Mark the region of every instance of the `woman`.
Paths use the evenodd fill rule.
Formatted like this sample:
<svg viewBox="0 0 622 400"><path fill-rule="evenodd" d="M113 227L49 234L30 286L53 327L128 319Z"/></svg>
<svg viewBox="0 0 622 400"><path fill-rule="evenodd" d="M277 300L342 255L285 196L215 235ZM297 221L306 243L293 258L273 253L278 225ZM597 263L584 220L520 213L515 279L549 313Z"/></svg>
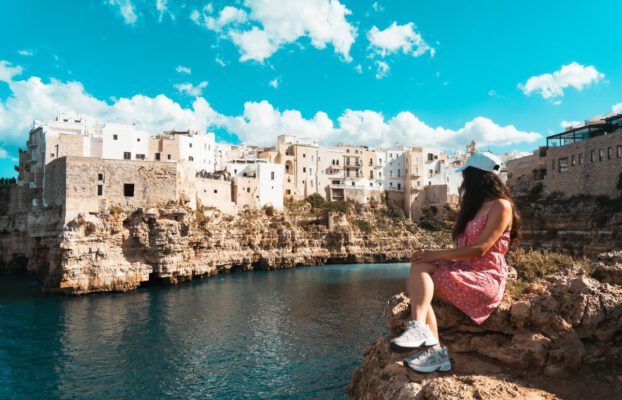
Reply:
<svg viewBox="0 0 622 400"><path fill-rule="evenodd" d="M460 208L453 232L457 245L455 249L433 251L425 250L414 253L412 257L410 275L406 282L407 290L411 303L411 320L407 322L405 332L391 341L391 347L397 351L422 350L406 358L405 362L412 369L419 372L450 371L451 365L447 350L440 346L436 319L431 303L433 298L453 304L478 324L483 323L498 306L503 296L507 274L507 267L504 256L510 245L517 241L519 234L520 220L507 188L499 177L500 160L490 152L475 153L460 170L463 175L463 182L460 188Z"/></svg>

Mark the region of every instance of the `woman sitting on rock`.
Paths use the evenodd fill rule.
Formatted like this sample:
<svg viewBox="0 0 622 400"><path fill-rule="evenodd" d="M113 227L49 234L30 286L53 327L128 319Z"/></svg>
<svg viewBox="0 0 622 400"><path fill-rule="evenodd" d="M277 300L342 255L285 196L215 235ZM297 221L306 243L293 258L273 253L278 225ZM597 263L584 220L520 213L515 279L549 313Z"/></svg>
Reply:
<svg viewBox="0 0 622 400"><path fill-rule="evenodd" d="M507 267L504 255L508 250L510 243L518 239L520 220L508 190L498 175L501 161L490 152L475 153L460 170L463 175L463 182L460 188L460 208L453 232L457 244L455 249L432 251L428 250L418 251L412 255L410 274L406 284L411 306L411 320L407 322L405 332L391 341L391 347L397 351L422 350L404 359L405 363L414 370L420 372L450 371L451 365L446 348L440 347L436 318L431 303L433 298L452 304L478 324L483 323L500 304L505 288L507 273Z"/></svg>

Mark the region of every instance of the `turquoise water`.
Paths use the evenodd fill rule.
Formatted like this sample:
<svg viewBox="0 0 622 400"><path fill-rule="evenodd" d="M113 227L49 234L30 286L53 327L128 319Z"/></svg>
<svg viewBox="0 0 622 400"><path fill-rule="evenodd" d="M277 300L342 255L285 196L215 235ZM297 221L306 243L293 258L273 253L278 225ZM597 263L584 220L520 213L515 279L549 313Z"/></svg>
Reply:
<svg viewBox="0 0 622 400"><path fill-rule="evenodd" d="M0 276L0 399L290 399L336 399L349 397L343 392L355 368L361 364L364 350L373 340L388 331L382 315L387 299L402 288L408 264L369 264L330 266L224 275L173 287L146 287L130 293L73 297L39 295L37 287L25 278Z"/></svg>

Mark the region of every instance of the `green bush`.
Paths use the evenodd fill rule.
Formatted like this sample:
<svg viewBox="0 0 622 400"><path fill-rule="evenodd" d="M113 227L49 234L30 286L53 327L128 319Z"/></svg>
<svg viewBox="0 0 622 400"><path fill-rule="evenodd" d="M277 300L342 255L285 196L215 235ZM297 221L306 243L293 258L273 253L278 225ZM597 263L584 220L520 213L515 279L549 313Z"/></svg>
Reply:
<svg viewBox="0 0 622 400"><path fill-rule="evenodd" d="M576 259L568 255L544 250L543 251L527 250L519 248L508 254L508 264L517 270L517 279L514 281L508 281L508 290L513 298L517 299L526 293L530 285L534 282L556 272L560 271L573 265L577 265L585 270L588 275L593 273L593 268L586 258L582 258Z"/></svg>
<svg viewBox="0 0 622 400"><path fill-rule="evenodd" d="M326 201L320 194L316 193L314 193L306 198L305 200L314 208L323 208L327 202Z"/></svg>
<svg viewBox="0 0 622 400"><path fill-rule="evenodd" d="M367 234L371 233L373 231L373 227L368 221L362 220L355 220L354 223L361 231Z"/></svg>

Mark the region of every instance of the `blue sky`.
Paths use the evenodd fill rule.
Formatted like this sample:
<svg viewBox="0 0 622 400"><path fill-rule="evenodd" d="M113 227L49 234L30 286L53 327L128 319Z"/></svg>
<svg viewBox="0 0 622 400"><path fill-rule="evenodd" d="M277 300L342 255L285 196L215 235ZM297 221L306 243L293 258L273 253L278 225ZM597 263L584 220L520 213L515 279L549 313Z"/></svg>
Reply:
<svg viewBox="0 0 622 400"><path fill-rule="evenodd" d="M559 131L563 121L577 121L622 108L622 38L614 16L622 14L621 1L595 1L587 9L582 1L523 1L283 0L203 1L148 0L38 1L1 2L0 7L0 108L0 176L11 175L18 147L24 146L31 120L52 118L56 113L72 110L96 119L136 123L150 130L198 128L213 131L221 141L270 144L278 134L286 132L315 138L326 145L346 141L378 146L396 143L434 145L450 150L460 148L473 138L494 151L530 151L542 143L545 135Z"/></svg>

